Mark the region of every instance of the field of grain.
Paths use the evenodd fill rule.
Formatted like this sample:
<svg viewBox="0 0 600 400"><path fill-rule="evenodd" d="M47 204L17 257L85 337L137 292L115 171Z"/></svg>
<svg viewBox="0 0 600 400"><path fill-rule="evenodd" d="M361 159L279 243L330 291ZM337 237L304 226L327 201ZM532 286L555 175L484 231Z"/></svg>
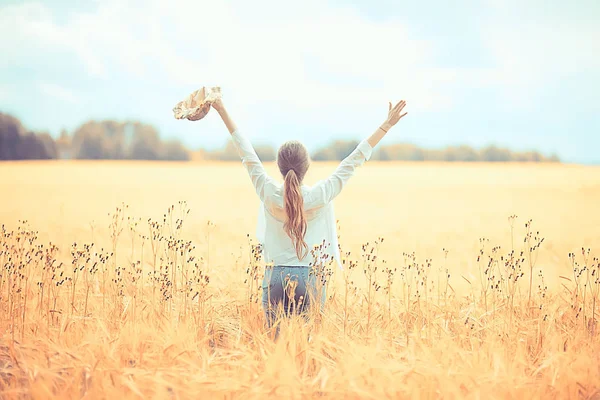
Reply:
<svg viewBox="0 0 600 400"><path fill-rule="evenodd" d="M0 398L15 398L343 398L592 398L600 393L600 349L597 326L600 265L594 255L600 251L600 168L567 165L370 163L359 170L335 202L341 245L347 260L344 273L331 267L326 310L306 324L296 320L282 323L281 337L275 342L264 328L259 296L263 267L252 255L258 201L243 167L235 163L64 162L9 162L0 164L0 223L4 226L0 243L1 278L0 283ZM308 184L327 176L336 164L314 164L306 178ZM267 167L276 176L276 166Z"/></svg>

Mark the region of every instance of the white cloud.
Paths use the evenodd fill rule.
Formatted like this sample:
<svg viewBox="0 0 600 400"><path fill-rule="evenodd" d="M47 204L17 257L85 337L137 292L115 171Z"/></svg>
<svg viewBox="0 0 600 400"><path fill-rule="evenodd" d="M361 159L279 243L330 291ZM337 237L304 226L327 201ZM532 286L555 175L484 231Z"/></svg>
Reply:
<svg viewBox="0 0 600 400"><path fill-rule="evenodd" d="M579 8L568 2L553 4L554 9L546 10L544 6L537 8L533 4L525 3L498 2L493 4L494 8L493 16L481 26L481 38L495 65L494 75L500 84L498 87L512 102L526 108L535 107L541 96L556 85L568 80L575 86L597 85L600 80L600 25L592 19L569 16L568 11L575 14L586 7ZM537 20L533 21L528 16L536 16Z"/></svg>
<svg viewBox="0 0 600 400"><path fill-rule="evenodd" d="M101 76L105 74L104 65L90 50L84 36L71 26L61 26L56 23L51 10L39 3L24 3L17 5L10 5L0 8L0 48L3 54L0 65L17 66L34 65L39 62L40 54L48 51L61 52L72 52L78 56L91 75Z"/></svg>
<svg viewBox="0 0 600 400"><path fill-rule="evenodd" d="M143 2L126 2L107 0L100 3L95 13L76 13L64 24L59 25L54 20L51 10L40 4L26 4L2 8L0 15L0 36L16 35L19 40L8 42L6 38L1 44L9 49L15 64L32 58L30 44L58 51L69 51L77 55L91 75L107 77L111 65L138 76L146 76L149 64L162 66L167 76L147 76L152 79L167 79L175 84L199 85L204 84L220 84L236 91L236 97L245 102L275 102L301 108L312 108L330 105L362 107L376 99L396 99L400 96L412 100L416 108L429 109L446 106L449 100L435 83L448 79L446 70L427 69L432 49L429 43L409 38L405 26L395 22L377 23L369 21L350 9L334 9L313 1L302 5L306 11L289 14L274 2L264 2L240 12L238 8L223 2L186 0ZM359 79L371 82L369 86L358 87L351 84ZM264 9L277 14L277 18L261 18ZM332 76L331 80L323 79L321 75Z"/></svg>
<svg viewBox="0 0 600 400"><path fill-rule="evenodd" d="M4 86L5 85L0 85L0 102L2 102L3 103L8 101L9 97L9 91L8 87Z"/></svg>
<svg viewBox="0 0 600 400"><path fill-rule="evenodd" d="M67 102L72 103L77 103L79 99L77 95L72 91L66 88L56 84L50 83L41 83L39 86L41 92L46 95L58 100Z"/></svg>
<svg viewBox="0 0 600 400"><path fill-rule="evenodd" d="M484 51L491 55L491 62L484 67L444 67L437 58L438 45L434 40L426 41L415 38L404 24L389 18L382 22L370 20L351 8L335 7L316 0L307 0L298 4L271 0L231 3L204 0L138 1L102 0L94 11L70 13L59 23L53 10L37 2L0 7L0 49L3 54L0 64L44 68L42 53L59 63L63 53L75 55L89 75L109 80L116 75L143 78L148 82L167 82L192 88L202 85L223 85L226 94L235 92L237 107L275 104L298 115L305 115L308 111L326 114L332 107L352 115L385 107L387 100L408 99L410 112L446 109L455 106L455 98L465 94L471 88L490 87L509 98L527 105L534 102L547 83L578 71L583 65L600 70L600 51L593 51L593 43L600 43L599 27L564 21L557 30L554 21L546 21L543 16L534 24L527 20L519 21L512 14L522 6L516 3L488 1L494 12L481 20L480 36ZM65 84L37 72L44 82L52 81L62 86L41 84L46 93L72 102L78 97L64 88ZM150 88L144 95L153 94Z"/></svg>

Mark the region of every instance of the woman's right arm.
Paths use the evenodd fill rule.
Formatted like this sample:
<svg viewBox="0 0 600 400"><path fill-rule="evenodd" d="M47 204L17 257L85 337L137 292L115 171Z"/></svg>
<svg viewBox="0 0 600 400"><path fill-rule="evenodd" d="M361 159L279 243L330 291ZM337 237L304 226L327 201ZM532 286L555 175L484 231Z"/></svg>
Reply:
<svg viewBox="0 0 600 400"><path fill-rule="evenodd" d="M220 99L211 105L218 112L231 135L233 143L237 150L243 164L246 169L253 184L256 192L262 202L264 202L265 196L265 188L268 184L273 182L272 178L268 175L262 163L249 140L240 132L227 111L222 101Z"/></svg>
<svg viewBox="0 0 600 400"><path fill-rule="evenodd" d="M362 141L350 155L343 160L330 177L313 188L313 199L319 204L328 204L340 193L347 182L354 173L356 169L370 159L373 149L396 123L408 113L402 113L406 103L403 99L394 107L389 103L388 117L385 122L376 129L370 137Z"/></svg>

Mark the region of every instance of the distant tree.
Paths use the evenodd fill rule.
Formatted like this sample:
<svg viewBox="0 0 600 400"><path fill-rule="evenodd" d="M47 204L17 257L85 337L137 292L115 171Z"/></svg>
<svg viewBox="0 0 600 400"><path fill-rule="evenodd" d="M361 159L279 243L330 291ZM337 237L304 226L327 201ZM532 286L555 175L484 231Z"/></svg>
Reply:
<svg viewBox="0 0 600 400"><path fill-rule="evenodd" d="M266 162L271 162L276 160L276 152L274 148L268 145L256 145L258 146L254 146L257 154L261 161Z"/></svg>
<svg viewBox="0 0 600 400"><path fill-rule="evenodd" d="M513 160L519 162L539 162L544 161L544 157L539 153L534 151L529 151L527 152L522 152L514 153L513 156Z"/></svg>
<svg viewBox="0 0 600 400"><path fill-rule="evenodd" d="M126 145L125 130L125 123L109 120L99 122L104 132L104 140L105 152L108 159L127 159L128 157Z"/></svg>
<svg viewBox="0 0 600 400"><path fill-rule="evenodd" d="M102 124L94 121L90 121L79 127L74 133L72 143L72 150L73 158L80 159L87 159L98 160L111 158L109 153L110 145L106 142L110 141L106 137Z"/></svg>
<svg viewBox="0 0 600 400"><path fill-rule="evenodd" d="M331 144L323 149L317 151L313 154L311 158L316 161L332 160L340 161L347 157L355 149L359 142L355 140L345 141L347 140L336 140Z"/></svg>
<svg viewBox="0 0 600 400"><path fill-rule="evenodd" d="M312 154L311 158L315 161L326 161L337 160L337 153L333 147L327 147L322 149L321 149Z"/></svg>
<svg viewBox="0 0 600 400"><path fill-rule="evenodd" d="M165 160L178 161L188 161L190 158L190 153L179 141L175 140L171 140L164 143L162 150L161 159Z"/></svg>
<svg viewBox="0 0 600 400"><path fill-rule="evenodd" d="M386 145L381 147L379 155L380 160L385 161L397 160L400 161L423 161L425 157L424 151L416 146L412 144L392 144L390 145Z"/></svg>
<svg viewBox="0 0 600 400"><path fill-rule="evenodd" d="M26 132L20 121L16 118L8 114L0 113L0 160L38 159L45 159L56 158L57 155L53 139L46 133L38 136L31 132Z"/></svg>
<svg viewBox="0 0 600 400"><path fill-rule="evenodd" d="M20 140L18 144L17 151L18 159L50 159L51 157L47 152L43 142L36 137L33 133L29 133L20 137Z"/></svg>
<svg viewBox="0 0 600 400"><path fill-rule="evenodd" d="M451 146L446 148L443 152L445 161L450 161L471 162L479 160L479 155L475 150L468 146L463 145L456 147Z"/></svg>
<svg viewBox="0 0 600 400"><path fill-rule="evenodd" d="M560 158L556 154L552 154L547 160L549 162L553 162L557 163L560 162Z"/></svg>
<svg viewBox="0 0 600 400"><path fill-rule="evenodd" d="M5 160L13 160L18 159L20 155L18 154L19 148L20 136L24 134L24 130L19 120L7 114L0 113L0 159Z"/></svg>
<svg viewBox="0 0 600 400"><path fill-rule="evenodd" d="M146 160L161 160L162 144L156 129L149 125L138 123L133 124L133 136L130 148L128 149L127 154L129 159Z"/></svg>
<svg viewBox="0 0 600 400"><path fill-rule="evenodd" d="M507 149L497 147L493 145L482 149L480 153L480 157L482 161L495 162L504 162L511 161L512 157L511 152Z"/></svg>
<svg viewBox="0 0 600 400"><path fill-rule="evenodd" d="M444 151L439 149L424 149L422 150L423 154L423 158L422 161L444 161L445 157L444 155Z"/></svg>
<svg viewBox="0 0 600 400"><path fill-rule="evenodd" d="M208 158L213 160L230 161L236 161L240 159L238 152L232 140L228 140L225 146L222 150L218 150L210 152L208 152Z"/></svg>
<svg viewBox="0 0 600 400"><path fill-rule="evenodd" d="M49 159L57 159L59 155L57 145L53 138L52 138L48 132L42 132L44 133L36 134L37 138L42 144L45 152L45 156Z"/></svg>

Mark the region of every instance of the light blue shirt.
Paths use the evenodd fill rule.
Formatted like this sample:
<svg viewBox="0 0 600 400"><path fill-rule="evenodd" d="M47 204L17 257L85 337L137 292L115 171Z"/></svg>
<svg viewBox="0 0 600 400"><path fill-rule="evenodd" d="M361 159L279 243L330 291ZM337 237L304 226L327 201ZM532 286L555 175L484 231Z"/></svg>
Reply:
<svg viewBox="0 0 600 400"><path fill-rule="evenodd" d="M257 239L263 246L263 258L266 263L281 266L308 266L315 261L310 254L302 260L298 259L292 240L284 231L284 223L286 219L283 194L283 184L277 181L268 175L249 140L237 130L232 134L233 142L249 175L261 202L258 216L257 231ZM325 248L318 255L326 255L334 259L340 268L342 267L338 245L337 226L333 206L333 200L341 191L357 168L369 160L372 154L372 148L367 140L363 140L350 155L343 160L336 169L327 179L320 181L312 187L302 185L302 191L307 222L306 234L304 239L310 249L325 243Z"/></svg>

